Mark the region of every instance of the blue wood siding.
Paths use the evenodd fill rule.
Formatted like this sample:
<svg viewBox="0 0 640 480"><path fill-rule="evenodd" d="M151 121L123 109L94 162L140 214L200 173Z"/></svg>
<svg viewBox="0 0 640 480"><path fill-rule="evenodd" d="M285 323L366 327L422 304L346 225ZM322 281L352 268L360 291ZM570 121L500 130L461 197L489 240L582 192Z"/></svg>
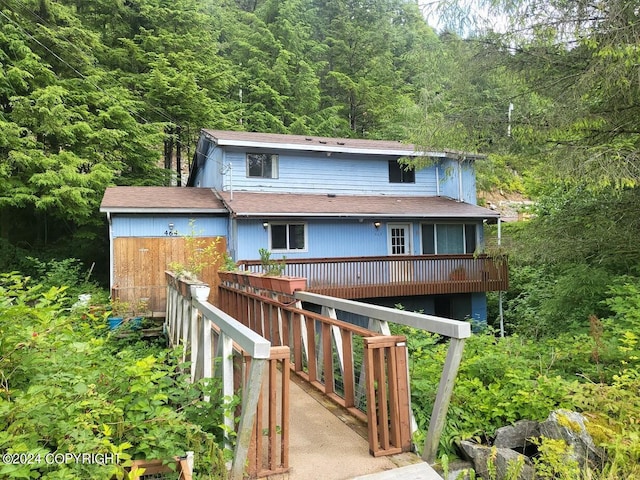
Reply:
<svg viewBox="0 0 640 480"><path fill-rule="evenodd" d="M486 327L487 321L487 303L486 294L482 292L471 293L471 303L472 307L471 318L475 325L476 329Z"/></svg>
<svg viewBox="0 0 640 480"><path fill-rule="evenodd" d="M460 294L448 296L453 303L452 307L455 318L471 321L473 330L477 332L482 330L486 327L487 321L487 314L486 293L473 293L469 294ZM402 305L406 311L418 312L430 315L435 315L435 299L439 296L409 296L405 297L387 297L367 299L362 299L363 302L393 308L398 305ZM344 312L337 312L339 319L362 327L367 328L368 324L368 319L359 315L352 314ZM471 304L471 311L467 310Z"/></svg>
<svg viewBox="0 0 640 480"><path fill-rule="evenodd" d="M442 161L439 169L440 191L440 195L455 199L459 199L462 192L462 200L468 203L476 204L476 184L474 164L471 162L462 162L462 164L454 160L447 159ZM462 188L460 188L460 179L462 183Z"/></svg>
<svg viewBox="0 0 640 480"><path fill-rule="evenodd" d="M279 258L284 255L288 258L314 258L352 256L367 256L386 255L387 251L386 229L382 226L377 230L373 225L373 221L365 219L361 222L357 219L343 219L335 221L323 220L312 220L307 222L307 248L301 252L288 252L281 254L273 253L274 258ZM258 249L263 248L269 248L269 229L264 229L262 220L237 220L237 238L242 240L236 243L237 247L236 259L250 260L259 258ZM300 220L291 220L292 223L300 223Z"/></svg>
<svg viewBox="0 0 640 480"><path fill-rule="evenodd" d="M301 193L372 194L405 195L437 195L435 165L416 171L415 183L389 183L388 162L395 157L363 156L336 154L331 155L309 152L302 153L292 152L279 153L278 166L278 178L271 179L263 178L248 178L246 172L246 151L235 149L226 151L222 157L210 153L208 164L215 164L225 172L224 190ZM212 177L206 174L198 177L202 179L201 187L213 187ZM215 147L218 152L221 147ZM258 152L258 148L251 151Z"/></svg>
<svg viewBox="0 0 640 480"><path fill-rule="evenodd" d="M227 227L228 222L226 217L197 215L188 216L184 215L146 215L142 214L134 215L114 214L112 217L112 232L114 238L121 237L163 237L168 230L170 223L174 224L174 231L177 231L179 235L189 235L191 232L190 220L195 219L194 230L194 236L228 236Z"/></svg>
<svg viewBox="0 0 640 480"><path fill-rule="evenodd" d="M412 231L412 242L410 254L421 254L421 226L424 220L416 219L396 220L398 219L381 220L381 227L377 230L373 224L374 219L342 219L333 220L310 220L306 221L298 219L282 220L247 220L243 219L237 220L237 234L233 235L229 243L234 250L236 260L253 260L259 258L258 249L263 248L270 248L269 241L269 228L264 229L263 222L268 221L279 223L305 223L307 227L306 250L272 254L277 259L284 255L288 258L313 258L363 256L381 256L388 255L388 223L406 223L411 225ZM478 221L478 246L484 242L482 224Z"/></svg>

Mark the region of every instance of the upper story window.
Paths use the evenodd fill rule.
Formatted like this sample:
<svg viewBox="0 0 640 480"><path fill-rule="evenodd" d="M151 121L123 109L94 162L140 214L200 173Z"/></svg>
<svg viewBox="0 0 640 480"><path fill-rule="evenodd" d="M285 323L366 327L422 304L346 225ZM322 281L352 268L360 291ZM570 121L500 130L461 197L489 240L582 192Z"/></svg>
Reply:
<svg viewBox="0 0 640 480"><path fill-rule="evenodd" d="M278 154L254 153L247 153L246 158L246 163L247 177L268 178L278 178Z"/></svg>
<svg viewBox="0 0 640 480"><path fill-rule="evenodd" d="M445 223L429 223L422 225L422 254L470 254L475 252L477 244L477 224Z"/></svg>
<svg viewBox="0 0 640 480"><path fill-rule="evenodd" d="M305 223L287 223L277 224L270 224L270 249L274 251L303 251L307 249L307 229Z"/></svg>
<svg viewBox="0 0 640 480"><path fill-rule="evenodd" d="M389 183L415 183L415 169L405 169L405 166L400 164L397 160L391 160L388 162L389 174Z"/></svg>

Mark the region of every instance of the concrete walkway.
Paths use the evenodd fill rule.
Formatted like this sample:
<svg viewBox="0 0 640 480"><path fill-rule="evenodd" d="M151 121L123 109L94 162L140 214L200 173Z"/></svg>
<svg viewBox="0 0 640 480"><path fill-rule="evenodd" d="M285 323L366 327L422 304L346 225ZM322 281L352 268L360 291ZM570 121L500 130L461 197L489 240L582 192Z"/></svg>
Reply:
<svg viewBox="0 0 640 480"><path fill-rule="evenodd" d="M290 472L282 477L289 480L400 480L443 480L438 474L415 454L409 453L387 457L374 457L369 454L366 426L337 406L323 397L313 388L292 375L290 390Z"/></svg>

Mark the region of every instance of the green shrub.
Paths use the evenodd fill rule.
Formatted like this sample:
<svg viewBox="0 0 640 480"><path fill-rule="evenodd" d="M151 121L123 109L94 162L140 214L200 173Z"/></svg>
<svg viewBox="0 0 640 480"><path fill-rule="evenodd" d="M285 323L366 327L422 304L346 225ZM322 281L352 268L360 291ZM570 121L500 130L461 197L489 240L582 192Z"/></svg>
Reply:
<svg viewBox="0 0 640 480"><path fill-rule="evenodd" d="M190 450L195 452L197 478L225 478L224 460L219 446L224 412L219 404L202 404L203 389L215 399L220 397L215 382L190 386L178 365L174 352L138 342L125 345L111 341L104 317L77 310L64 309L66 288L45 289L40 285L33 285L17 274L1 274L0 279L0 451L4 453L28 453L44 455L51 453L92 453L119 454L120 463L104 465L76 463L16 465L0 464L0 478L99 478L124 477L122 468L130 458L170 458ZM202 417L204 409L208 418L207 430L193 421Z"/></svg>

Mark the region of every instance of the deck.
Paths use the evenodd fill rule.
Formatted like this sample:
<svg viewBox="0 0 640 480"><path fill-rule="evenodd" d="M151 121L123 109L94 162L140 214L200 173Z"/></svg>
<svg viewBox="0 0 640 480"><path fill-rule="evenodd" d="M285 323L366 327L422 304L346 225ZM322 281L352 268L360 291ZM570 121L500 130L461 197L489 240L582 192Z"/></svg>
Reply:
<svg viewBox="0 0 640 480"><path fill-rule="evenodd" d="M485 255L459 255L382 256L378 257L345 257L306 259L286 259L285 275L308 278L307 291L340 298L357 299L368 298L498 291L506 291L508 287L508 264L506 259L495 259ZM252 272L260 272L262 267L259 260L244 260L239 262L240 266Z"/></svg>

